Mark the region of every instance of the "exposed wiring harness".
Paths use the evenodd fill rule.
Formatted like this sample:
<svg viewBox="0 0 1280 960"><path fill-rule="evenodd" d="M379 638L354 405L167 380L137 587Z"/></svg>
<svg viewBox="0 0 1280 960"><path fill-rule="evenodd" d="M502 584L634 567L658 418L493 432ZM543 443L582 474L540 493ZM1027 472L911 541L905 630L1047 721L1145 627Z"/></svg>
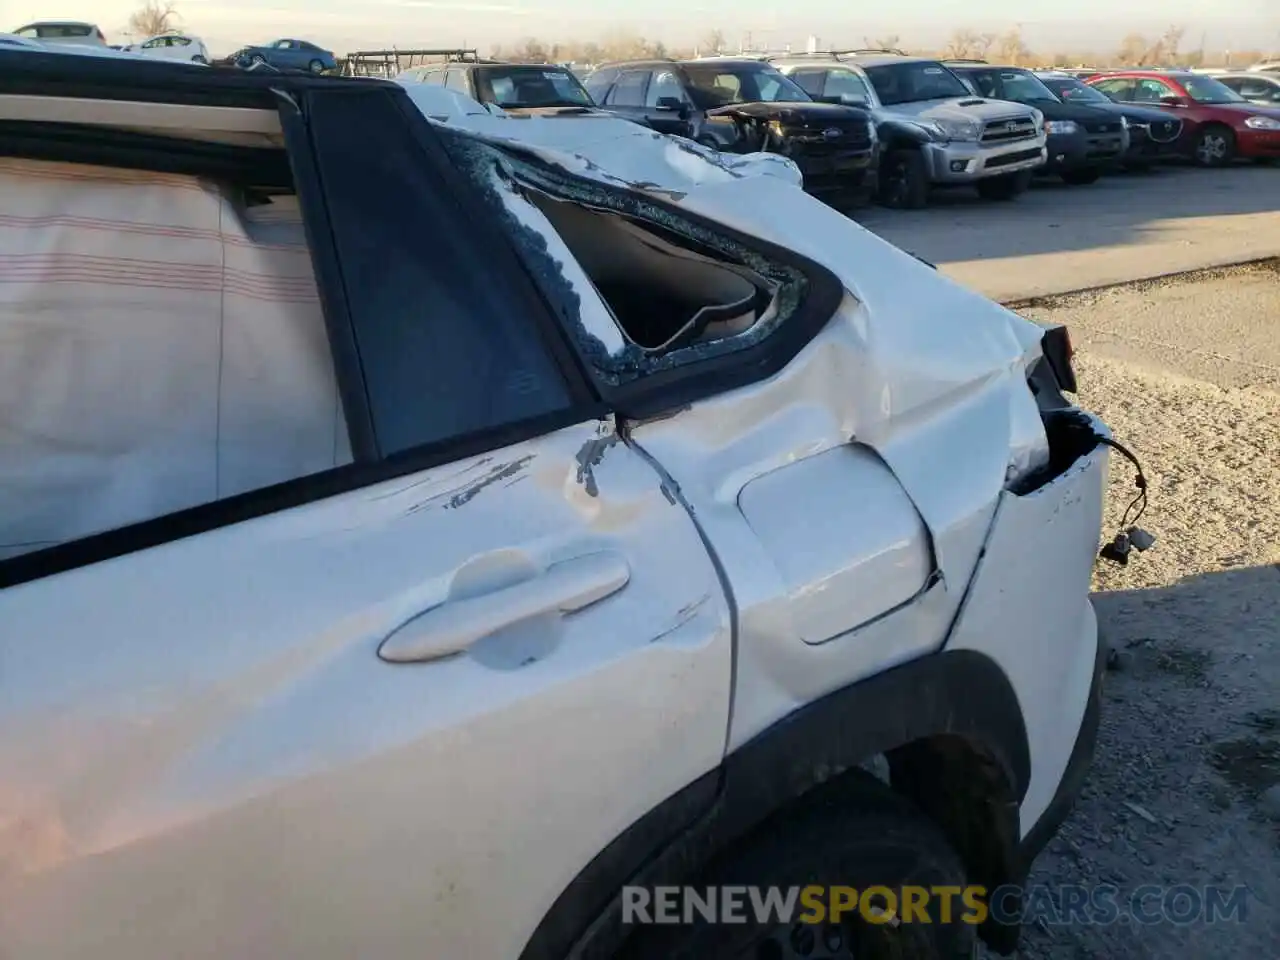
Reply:
<svg viewBox="0 0 1280 960"><path fill-rule="evenodd" d="M1131 462L1136 472L1135 485L1138 492L1126 507L1120 522L1120 530L1111 541L1100 550L1099 557L1122 565L1127 565L1130 552L1134 550L1142 552L1150 548L1155 542L1155 537L1136 525L1145 512L1148 502L1148 482L1140 462L1135 454L1122 444L1110 438L1095 433L1096 441L1115 450Z"/></svg>

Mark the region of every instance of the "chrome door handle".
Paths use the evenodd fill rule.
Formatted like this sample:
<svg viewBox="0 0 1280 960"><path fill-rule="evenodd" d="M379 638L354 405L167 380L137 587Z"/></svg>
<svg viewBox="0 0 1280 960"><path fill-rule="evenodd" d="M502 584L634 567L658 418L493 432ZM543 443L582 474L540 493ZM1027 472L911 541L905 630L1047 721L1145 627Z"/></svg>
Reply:
<svg viewBox="0 0 1280 960"><path fill-rule="evenodd" d="M556 563L538 576L482 595L444 602L425 611L398 627L384 639L378 650L379 658L392 663L430 662L460 653L481 639L507 626L538 615L556 612L563 614L575 612L617 592L629 582L630 572L626 559L617 553L599 552Z"/></svg>

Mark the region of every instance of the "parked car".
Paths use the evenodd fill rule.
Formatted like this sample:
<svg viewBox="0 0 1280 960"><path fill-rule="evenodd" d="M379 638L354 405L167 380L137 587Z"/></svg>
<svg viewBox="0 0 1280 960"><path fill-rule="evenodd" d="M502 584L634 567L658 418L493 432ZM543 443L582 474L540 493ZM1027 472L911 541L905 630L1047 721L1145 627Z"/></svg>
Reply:
<svg viewBox="0 0 1280 960"><path fill-rule="evenodd" d="M1081 185L1096 182L1103 173L1120 166L1131 144L1125 116L1077 102L1063 101L1030 70L1018 67L993 65L983 62L947 61L946 65L978 95L991 99L1021 103L1039 111L1043 115L1048 162L1036 172L1059 176L1066 184Z"/></svg>
<svg viewBox="0 0 1280 960"><path fill-rule="evenodd" d="M645 183L648 189L679 192L687 189L689 179L698 182L768 176L800 189L804 179L795 163L781 154L760 152L744 154L723 153L682 141L655 149L655 134L650 128L604 111L591 113L589 122L567 123L557 114L509 114L492 103L483 105L457 90L433 84L406 82L403 86L416 107L432 121L470 129L487 138L527 147L546 148L591 159L583 162L584 171L607 170L609 179Z"/></svg>
<svg viewBox="0 0 1280 960"><path fill-rule="evenodd" d="M835 953L855 934L900 957L967 956L972 884L999 891L1004 912L1073 800L1097 732L1104 653L1089 595L1107 472L1107 428L1062 393L1072 378L1065 338L971 292L781 180L685 176L671 138L642 136L634 144L680 191L616 178L576 150L531 149L424 119L404 86L384 81L178 68L144 61L0 52L0 100L42 95L42 118L12 142L0 179L9 250L42 251L3 299L0 476L0 937L7 960L415 957L497 959L778 955L792 928L775 915L740 924L643 925L628 887L804 883L965 888L965 911L936 893L907 924L879 924L875 905L820 932ZM579 139L596 124L493 118ZM138 103L164 104L165 131L138 130ZM1018 927L991 922L980 934L1011 952Z"/></svg>
<svg viewBox="0 0 1280 960"><path fill-rule="evenodd" d="M49 44L65 44L107 46L105 35L97 25L91 23L74 21L40 21L22 26L12 31L16 36Z"/></svg>
<svg viewBox="0 0 1280 960"><path fill-rule="evenodd" d="M1264 161L1280 158L1280 107L1269 107L1252 104L1215 78L1183 71L1127 71L1090 79L1089 83L1117 102L1143 104L1161 109L1183 121L1183 134L1192 157L1200 166L1215 167L1228 165L1238 157Z"/></svg>
<svg viewBox="0 0 1280 960"><path fill-rule="evenodd" d="M281 71L306 71L313 74L337 72L338 64L335 54L307 41L294 39L279 39L263 45L244 47L229 56L228 61L243 68L264 64Z"/></svg>
<svg viewBox="0 0 1280 960"><path fill-rule="evenodd" d="M1155 163L1181 158L1186 155L1181 135L1183 125L1181 120L1155 108L1115 102L1098 89L1061 71L1041 71L1036 75L1062 102L1081 105L1108 112L1125 120L1129 139L1129 147L1124 156L1124 167L1132 169L1145 169Z"/></svg>
<svg viewBox="0 0 1280 960"><path fill-rule="evenodd" d="M1263 60L1250 66L1247 72L1256 72L1273 73L1280 72L1280 60Z"/></svg>
<svg viewBox="0 0 1280 960"><path fill-rule="evenodd" d="M1251 103L1262 105L1280 105L1280 72L1275 73L1257 72L1247 73L1224 73L1214 78Z"/></svg>
<svg viewBox="0 0 1280 960"><path fill-rule="evenodd" d="M876 181L878 150L876 133L866 108L816 102L802 89L769 64L751 59L727 57L703 60L643 60L603 64L592 73L586 85L593 97L609 111L645 124L662 132L688 138L709 148L733 153L778 152L794 161L802 172L806 190L837 203L859 200L872 191Z"/></svg>
<svg viewBox="0 0 1280 960"><path fill-rule="evenodd" d="M203 41L196 37L186 34L173 32L155 36L137 44L127 45L121 49L160 59L183 61L208 64L210 60L208 51Z"/></svg>
<svg viewBox="0 0 1280 960"><path fill-rule="evenodd" d="M882 153L879 189L880 201L890 207L913 209L926 206L932 188L970 186L986 199L1010 200L1026 190L1035 169L1047 161L1041 113L1023 105L976 98L960 79L938 61L892 52L852 52L769 58L771 62L800 85L842 102L868 104L877 127Z"/></svg>
<svg viewBox="0 0 1280 960"><path fill-rule="evenodd" d="M490 103L513 115L546 115L579 116L586 114L603 114L579 79L567 68L543 64L526 64L485 61L442 63L412 68L402 73L398 79L409 82L415 81L442 86L460 93L480 103Z"/></svg>
<svg viewBox="0 0 1280 960"><path fill-rule="evenodd" d="M60 55L65 56L82 56L131 60L141 60L150 59L141 54L110 46L91 44L67 43L46 43L10 34L0 34L0 46L9 51Z"/></svg>

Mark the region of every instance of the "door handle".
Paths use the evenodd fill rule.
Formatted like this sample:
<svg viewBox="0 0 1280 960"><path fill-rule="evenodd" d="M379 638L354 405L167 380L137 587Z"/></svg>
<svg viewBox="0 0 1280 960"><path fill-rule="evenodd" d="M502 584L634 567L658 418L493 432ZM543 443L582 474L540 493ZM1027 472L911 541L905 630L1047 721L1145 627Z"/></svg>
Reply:
<svg viewBox="0 0 1280 960"><path fill-rule="evenodd" d="M628 583L630 575L629 565L623 556L612 552L598 552L557 563L533 578L477 596L446 601L425 611L397 628L385 638L378 650L379 657L391 663L416 663L434 661L461 653L478 641L507 626L541 614L575 612L616 593Z"/></svg>

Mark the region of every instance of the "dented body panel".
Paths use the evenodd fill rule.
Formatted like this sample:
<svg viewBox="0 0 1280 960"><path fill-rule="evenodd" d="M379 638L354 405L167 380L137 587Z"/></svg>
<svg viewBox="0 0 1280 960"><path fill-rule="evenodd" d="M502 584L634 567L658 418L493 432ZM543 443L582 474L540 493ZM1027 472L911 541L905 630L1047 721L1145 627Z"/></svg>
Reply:
<svg viewBox="0 0 1280 960"><path fill-rule="evenodd" d="M559 891L610 840L651 807L721 762L732 674L729 604L692 521L664 493L658 473L602 425L590 423L457 464L0 593L0 944L13 960L339 956L515 957ZM493 608L502 585L523 584L536 593L557 564L605 553L626 560L626 586L569 615L556 612L559 595L544 597L548 610L489 634L464 655L426 662L387 664L375 651L425 611L445 614L451 601L479 595ZM479 925L474 910L489 898L503 907Z"/></svg>
<svg viewBox="0 0 1280 960"><path fill-rule="evenodd" d="M560 899L578 890L596 912L611 893L575 884L609 846L693 783L712 784L632 861L641 864L713 803L727 757L820 697L945 648L978 650L997 662L1016 689L1034 756L1021 824L1024 834L1052 797L1076 738L1098 636L1087 596L1107 458L1097 450L1020 496L1009 492L1050 460L1050 439L1026 377L1040 357L1041 330L951 281L803 193L783 158L726 157L609 117L507 119L454 104L438 128L454 132L442 151L486 201L473 211L506 233L598 393L760 344L795 320L810 280L799 266L771 261L754 242L797 253L838 281L831 312L775 373L636 416L610 413L594 393L580 421L428 466L409 459L400 474L5 587L0 592L0 948L4 960L145 960L298 957L517 958ZM632 273L669 295L648 313L687 309L672 337L623 322ZM671 241L691 212L701 225Z"/></svg>

